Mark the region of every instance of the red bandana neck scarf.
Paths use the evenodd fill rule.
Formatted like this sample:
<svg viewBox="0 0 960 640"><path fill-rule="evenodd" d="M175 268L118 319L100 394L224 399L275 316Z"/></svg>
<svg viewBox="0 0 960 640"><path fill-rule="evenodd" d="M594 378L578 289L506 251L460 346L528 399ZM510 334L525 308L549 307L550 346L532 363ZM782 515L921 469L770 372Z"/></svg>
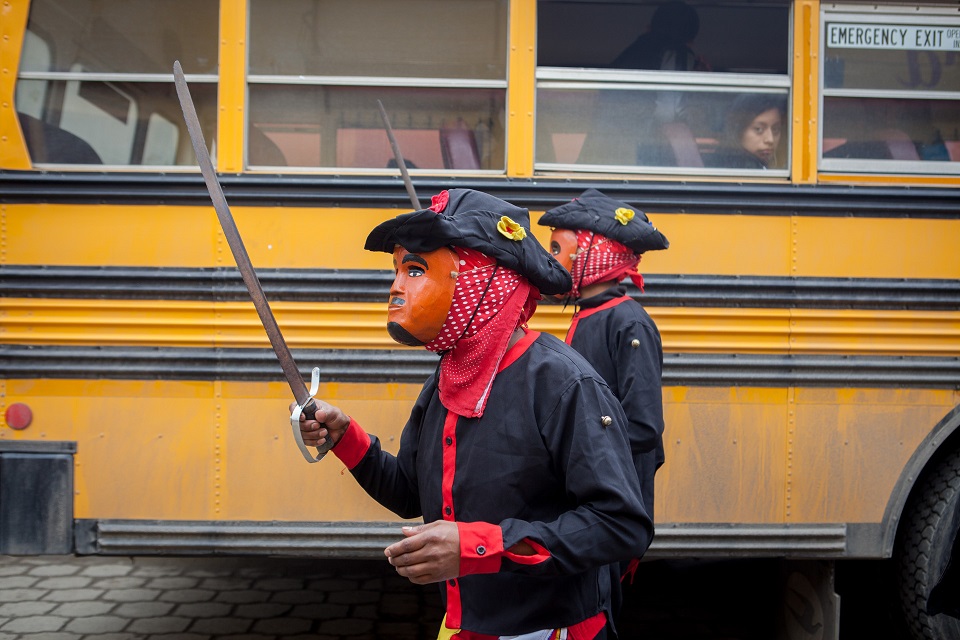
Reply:
<svg viewBox="0 0 960 640"><path fill-rule="evenodd" d="M643 276L636 270L641 259L639 255L621 243L600 234L580 228L577 233L578 250L573 260L572 272L574 284L571 294L574 299L579 298L583 288L597 282L612 280L619 281L628 276L643 293Z"/></svg>
<svg viewBox="0 0 960 640"><path fill-rule="evenodd" d="M505 353L514 329L524 324L534 312L540 292L516 272L496 265L495 261L482 253L461 247L454 247L460 261L460 270L450 311L437 337L425 346L428 350L442 353L439 378L440 400L447 409L465 417L480 417L484 410L497 369Z"/></svg>

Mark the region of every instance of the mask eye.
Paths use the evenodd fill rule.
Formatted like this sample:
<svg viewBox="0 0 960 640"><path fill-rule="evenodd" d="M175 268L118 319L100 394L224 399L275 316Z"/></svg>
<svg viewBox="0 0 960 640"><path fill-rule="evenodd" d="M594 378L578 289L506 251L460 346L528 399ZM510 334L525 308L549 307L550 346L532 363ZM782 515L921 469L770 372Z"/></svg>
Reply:
<svg viewBox="0 0 960 640"><path fill-rule="evenodd" d="M425 272L423 268L417 265L409 265L407 272L408 276L413 278L422 276Z"/></svg>
<svg viewBox="0 0 960 640"><path fill-rule="evenodd" d="M556 256L560 254L561 249L559 243L555 241L551 241L551 242L550 248L552 255Z"/></svg>

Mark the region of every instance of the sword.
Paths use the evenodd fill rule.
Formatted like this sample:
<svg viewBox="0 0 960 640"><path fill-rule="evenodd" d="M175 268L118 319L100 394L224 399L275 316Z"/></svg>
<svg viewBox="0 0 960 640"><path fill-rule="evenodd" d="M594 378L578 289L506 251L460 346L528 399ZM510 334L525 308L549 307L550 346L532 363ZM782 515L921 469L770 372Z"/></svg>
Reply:
<svg viewBox="0 0 960 640"><path fill-rule="evenodd" d="M179 61L175 61L173 69L177 94L195 154L219 221L248 291L284 374L298 405L291 416L291 424L294 436L301 453L308 462L318 462L334 444L330 439L317 449L319 453L314 458L303 441L299 427L299 417L301 413L313 420L318 407L313 397L319 386L319 367L312 370L311 388L308 392L291 353L281 333L249 257L215 173L204 139L194 104Z"/></svg>
<svg viewBox="0 0 960 640"><path fill-rule="evenodd" d="M391 147L409 197L415 210L421 209L416 193L395 137L386 112L380 100L378 102L379 109Z"/></svg>

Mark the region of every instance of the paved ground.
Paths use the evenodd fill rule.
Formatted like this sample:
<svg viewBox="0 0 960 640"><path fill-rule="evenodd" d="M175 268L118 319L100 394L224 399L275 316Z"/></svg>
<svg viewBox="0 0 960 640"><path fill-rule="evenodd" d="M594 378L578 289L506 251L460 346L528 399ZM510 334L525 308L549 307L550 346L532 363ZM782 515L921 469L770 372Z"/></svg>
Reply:
<svg viewBox="0 0 960 640"><path fill-rule="evenodd" d="M416 586L397 576L386 563L253 558L195 559L183 558L44 557L26 558L0 557L0 639L69 640L92 638L103 640L203 640L214 638L226 640L305 639L425 638L435 634L442 611L436 589Z"/></svg>
<svg viewBox="0 0 960 640"><path fill-rule="evenodd" d="M0 556L0 640L265 640L365 640L369 639L420 640L435 638L442 612L437 587L418 587L397 576L386 561L339 561L308 559L240 558L101 557L47 556L21 558ZM650 640L772 640L786 637L778 630L782 609L777 581L781 568L776 560L755 561L657 561L642 564L635 583L627 587L621 628L622 638ZM884 580L875 563L849 563L837 566L837 590L841 595L841 637L845 639L904 640L890 614L894 608L877 595L877 588Z"/></svg>

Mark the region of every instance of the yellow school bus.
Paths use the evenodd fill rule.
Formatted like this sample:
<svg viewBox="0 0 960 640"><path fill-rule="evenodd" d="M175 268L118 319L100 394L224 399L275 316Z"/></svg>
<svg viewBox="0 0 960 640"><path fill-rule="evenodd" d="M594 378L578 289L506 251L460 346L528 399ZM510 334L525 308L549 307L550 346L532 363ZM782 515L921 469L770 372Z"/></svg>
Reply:
<svg viewBox="0 0 960 640"><path fill-rule="evenodd" d="M408 410L437 361L433 353L397 346L384 331L391 258L361 250L365 236L378 222L411 209L376 104L384 103L420 201L446 188L474 187L531 210L531 219L591 187L640 207L671 241L671 249L643 257L646 293L631 289L659 326L663 340L666 463L657 476L657 534L647 558L780 558L796 562L790 587L814 607L829 638L839 619L832 573L838 564L866 559L895 568L897 592L916 638L960 638L957 620L925 614L926 596L944 565L960 520L960 19L955 1L831 3L815 0L687 0L696 19L656 62L630 55L672 2L644 0L6 0L0 8L0 536L0 554L270 554L373 558L396 536L397 518L368 498L334 458L304 463L284 419L290 393L242 282L199 173L173 85L173 61L182 63L225 193L271 306L305 376L320 367L320 392L395 449ZM742 96L774 98L782 105L778 144L763 163L749 166L723 162L733 108ZM572 309L543 303L532 327L564 337ZM535 225L532 231L545 243L550 230Z"/></svg>

